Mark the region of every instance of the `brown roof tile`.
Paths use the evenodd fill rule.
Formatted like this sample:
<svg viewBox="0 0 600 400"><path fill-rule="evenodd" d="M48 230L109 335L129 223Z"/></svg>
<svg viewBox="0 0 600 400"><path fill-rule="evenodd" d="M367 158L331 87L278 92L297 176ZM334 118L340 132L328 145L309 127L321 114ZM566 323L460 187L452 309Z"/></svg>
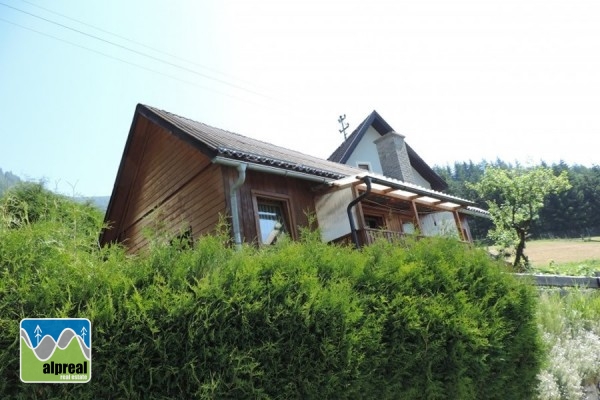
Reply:
<svg viewBox="0 0 600 400"><path fill-rule="evenodd" d="M138 111L142 114L160 124L165 121L169 128L177 130L182 134L194 139L209 152L214 156L220 155L224 157L268 165L335 179L363 172L362 170L349 166L305 154L225 130L217 128L165 111L145 105L138 105Z"/></svg>

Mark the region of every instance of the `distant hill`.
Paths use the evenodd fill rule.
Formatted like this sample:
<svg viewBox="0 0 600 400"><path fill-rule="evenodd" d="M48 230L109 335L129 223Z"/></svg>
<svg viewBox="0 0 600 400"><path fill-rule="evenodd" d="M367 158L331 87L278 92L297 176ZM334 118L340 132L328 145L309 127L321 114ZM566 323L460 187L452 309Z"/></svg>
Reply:
<svg viewBox="0 0 600 400"><path fill-rule="evenodd" d="M13 186L21 182L23 181L16 175L9 171L4 172L0 167L0 196L8 189Z"/></svg>
<svg viewBox="0 0 600 400"><path fill-rule="evenodd" d="M74 200L80 202L84 202L88 201L95 205L98 208L103 212L106 212L110 200L110 196L91 196L87 197L75 197Z"/></svg>
<svg viewBox="0 0 600 400"><path fill-rule="evenodd" d="M16 175L9 171L3 171L0 167L0 196L10 188L24 181ZM97 207L103 212L106 212L110 200L110 196L82 196L80 197L74 197L74 200L80 202L84 202L88 201Z"/></svg>

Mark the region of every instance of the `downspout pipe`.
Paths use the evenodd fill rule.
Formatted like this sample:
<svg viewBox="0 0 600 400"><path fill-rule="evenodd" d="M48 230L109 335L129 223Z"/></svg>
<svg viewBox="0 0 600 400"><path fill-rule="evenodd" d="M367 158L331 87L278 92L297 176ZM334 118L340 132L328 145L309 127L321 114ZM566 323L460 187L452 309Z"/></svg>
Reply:
<svg viewBox="0 0 600 400"><path fill-rule="evenodd" d="M360 245L354 219L352 215L352 208L370 194L371 190L371 177L366 176L362 179L366 186L366 191L354 199L348 204L347 209L348 218L349 220L352 239L355 245L356 249L360 249Z"/></svg>
<svg viewBox="0 0 600 400"><path fill-rule="evenodd" d="M231 209L232 219L232 225L235 245L238 250L242 248L242 241L240 229L239 213L238 202L238 195L239 189L245 181L246 175L246 171L247 163L237 163L238 178L230 188Z"/></svg>

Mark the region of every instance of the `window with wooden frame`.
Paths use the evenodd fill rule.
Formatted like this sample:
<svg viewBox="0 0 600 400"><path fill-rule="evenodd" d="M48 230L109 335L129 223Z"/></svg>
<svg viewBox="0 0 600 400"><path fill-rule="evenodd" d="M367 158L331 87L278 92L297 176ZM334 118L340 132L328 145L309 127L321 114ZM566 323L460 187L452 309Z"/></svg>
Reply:
<svg viewBox="0 0 600 400"><path fill-rule="evenodd" d="M362 210L364 221L364 228L371 229L384 230L388 230L388 222L386 217L387 215L386 211L376 206L371 206L366 204L362 206Z"/></svg>
<svg viewBox="0 0 600 400"><path fill-rule="evenodd" d="M386 229L386 225L384 217L381 215L376 215L366 214L365 212L364 218L365 226L366 228L375 229Z"/></svg>
<svg viewBox="0 0 600 400"><path fill-rule="evenodd" d="M274 244L281 235L286 234L295 239L294 227L292 217L289 196L265 192L253 191L253 201L258 239L260 244L267 245Z"/></svg>

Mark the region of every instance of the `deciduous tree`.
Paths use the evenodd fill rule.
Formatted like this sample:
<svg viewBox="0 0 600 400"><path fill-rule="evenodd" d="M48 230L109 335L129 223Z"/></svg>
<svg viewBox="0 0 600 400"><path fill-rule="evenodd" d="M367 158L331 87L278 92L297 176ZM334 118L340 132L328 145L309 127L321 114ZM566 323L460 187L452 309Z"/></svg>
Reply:
<svg viewBox="0 0 600 400"><path fill-rule="evenodd" d="M503 250L515 247L515 257L513 265L516 269L523 270L529 268L529 261L524 252L525 244L534 221L539 218L539 214L544 205L545 198L551 194L556 194L571 188L567 175L567 171L563 171L558 175L554 175L552 168L540 167L531 168L517 167L510 169L503 169L495 167L487 167L481 180L472 186L486 201L494 226L488 235Z"/></svg>

